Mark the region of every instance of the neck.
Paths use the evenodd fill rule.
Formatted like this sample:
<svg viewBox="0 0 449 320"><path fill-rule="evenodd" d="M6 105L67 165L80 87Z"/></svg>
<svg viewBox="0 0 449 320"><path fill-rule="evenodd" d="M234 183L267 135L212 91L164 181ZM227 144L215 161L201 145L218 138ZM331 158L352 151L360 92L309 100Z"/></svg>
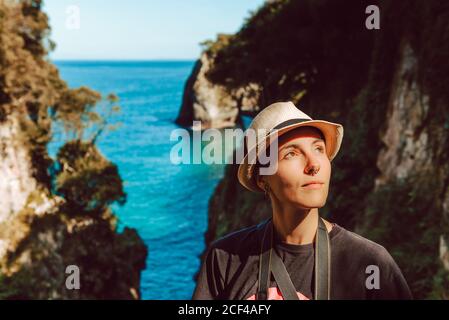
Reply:
<svg viewBox="0 0 449 320"><path fill-rule="evenodd" d="M306 209L301 209L290 207L273 205L273 224L275 231L282 242L299 245L313 243L316 233L318 225L318 208Z"/></svg>

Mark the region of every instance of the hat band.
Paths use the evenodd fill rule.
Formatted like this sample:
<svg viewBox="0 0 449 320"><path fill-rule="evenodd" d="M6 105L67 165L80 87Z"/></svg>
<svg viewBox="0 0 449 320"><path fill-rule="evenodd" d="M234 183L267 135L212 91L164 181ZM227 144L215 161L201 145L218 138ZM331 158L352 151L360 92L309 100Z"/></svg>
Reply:
<svg viewBox="0 0 449 320"><path fill-rule="evenodd" d="M291 125L308 121L312 121L312 119L294 118L293 119L289 119L280 123L273 128L272 127L271 132L275 130L277 130Z"/></svg>

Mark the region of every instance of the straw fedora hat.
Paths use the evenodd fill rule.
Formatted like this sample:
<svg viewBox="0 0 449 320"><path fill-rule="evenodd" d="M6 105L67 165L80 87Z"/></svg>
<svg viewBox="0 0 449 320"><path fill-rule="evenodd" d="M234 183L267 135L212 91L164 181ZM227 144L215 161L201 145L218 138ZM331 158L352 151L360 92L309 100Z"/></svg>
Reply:
<svg viewBox="0 0 449 320"><path fill-rule="evenodd" d="M251 191L258 192L264 192L258 187L253 173L255 165L254 161L249 161L248 154L252 152L258 155L260 153L261 143L264 143L276 133L278 137L287 132L298 127L311 126L320 130L325 138L326 150L329 159L332 160L336 155L340 148L343 136L343 125L322 120L314 120L296 107L291 101L287 102L279 102L271 104L260 112L252 121L247 131L251 129L255 131L256 139L247 139L245 133L244 145L243 143L244 156L238 168L238 181L245 187Z"/></svg>

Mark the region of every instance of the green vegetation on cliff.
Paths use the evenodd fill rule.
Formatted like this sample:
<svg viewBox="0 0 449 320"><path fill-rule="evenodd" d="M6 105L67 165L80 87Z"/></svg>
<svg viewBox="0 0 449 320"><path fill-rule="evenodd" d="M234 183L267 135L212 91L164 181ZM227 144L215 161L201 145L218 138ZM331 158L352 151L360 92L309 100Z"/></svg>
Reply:
<svg viewBox="0 0 449 320"><path fill-rule="evenodd" d="M2 147L11 149L18 148L29 155L31 173L37 184L37 189L29 194L27 202L22 210L12 213L7 221L0 221L0 238L3 245L0 263L3 274L0 278L0 298L46 299L51 298L95 298L134 299L139 298L140 272L145 266L147 249L136 231L128 228L118 234L116 219L109 207L114 202L124 204L126 197L117 166L103 157L95 145L98 136L109 128L107 117L118 109L114 104L119 100L113 93L104 98L97 92L85 87L72 89L60 78L58 70L49 60L47 55L56 45L49 39L50 29L47 16L42 13L42 0L22 0L18 1L0 1L0 127L11 127L18 121L17 145ZM52 137L52 129L55 125L65 127L67 140L58 153L56 162L49 157L47 146ZM80 268L83 278L83 286L81 290L70 291L65 288L65 266L75 264ZM98 106L106 107L102 112L97 111Z"/></svg>

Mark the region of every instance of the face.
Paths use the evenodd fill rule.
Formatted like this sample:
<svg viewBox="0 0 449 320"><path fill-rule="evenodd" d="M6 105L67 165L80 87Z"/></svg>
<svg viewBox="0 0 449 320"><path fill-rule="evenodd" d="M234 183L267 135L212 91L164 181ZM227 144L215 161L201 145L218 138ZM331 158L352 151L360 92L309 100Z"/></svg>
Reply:
<svg viewBox="0 0 449 320"><path fill-rule="evenodd" d="M319 130L312 127L301 127L290 131L280 136L278 142L278 169L276 173L272 175L267 175L258 177L258 184L263 190L263 180L269 185L271 192L281 203L287 203L301 209L319 208L324 206L328 195L331 170L330 160L327 155L325 143Z"/></svg>

